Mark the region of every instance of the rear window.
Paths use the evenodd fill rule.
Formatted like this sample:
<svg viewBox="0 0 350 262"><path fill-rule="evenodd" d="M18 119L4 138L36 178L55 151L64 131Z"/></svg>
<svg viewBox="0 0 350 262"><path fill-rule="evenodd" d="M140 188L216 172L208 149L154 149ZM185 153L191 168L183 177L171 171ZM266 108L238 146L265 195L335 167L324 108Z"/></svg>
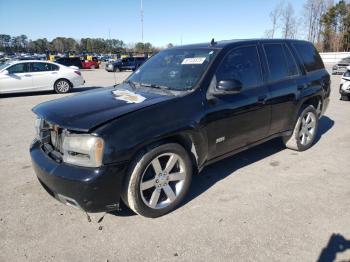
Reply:
<svg viewBox="0 0 350 262"><path fill-rule="evenodd" d="M325 68L322 59L313 45L308 43L293 43L294 48L295 48L299 55L302 61L303 62L307 72L310 72Z"/></svg>

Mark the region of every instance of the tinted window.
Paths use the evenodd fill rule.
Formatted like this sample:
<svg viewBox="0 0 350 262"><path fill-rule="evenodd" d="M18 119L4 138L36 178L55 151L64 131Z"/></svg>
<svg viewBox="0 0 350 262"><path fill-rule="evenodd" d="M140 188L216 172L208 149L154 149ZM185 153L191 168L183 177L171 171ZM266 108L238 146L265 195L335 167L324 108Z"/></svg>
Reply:
<svg viewBox="0 0 350 262"><path fill-rule="evenodd" d="M51 71L58 71L59 70L59 66L53 64L49 64Z"/></svg>
<svg viewBox="0 0 350 262"><path fill-rule="evenodd" d="M260 85L262 81L261 70L257 49L255 46L250 46L246 47L242 47L235 49L228 54L220 65L216 73L216 77L217 81L224 80L237 80L241 82L243 88L252 87Z"/></svg>
<svg viewBox="0 0 350 262"><path fill-rule="evenodd" d="M280 44L264 44L264 48L269 68L270 73L269 80L272 81L277 81L285 78L288 77L288 70L286 61L283 49L283 46Z"/></svg>
<svg viewBox="0 0 350 262"><path fill-rule="evenodd" d="M32 71L35 72L50 71L54 70L52 68L52 65L48 63L32 63Z"/></svg>
<svg viewBox="0 0 350 262"><path fill-rule="evenodd" d="M7 69L10 74L20 73L24 73L28 71L27 68L28 70L28 63L20 63L15 65L14 65L10 67Z"/></svg>
<svg viewBox="0 0 350 262"><path fill-rule="evenodd" d="M298 75L299 73L299 71L297 65L293 56L289 48L285 45L283 45L288 70L288 75L291 76Z"/></svg>
<svg viewBox="0 0 350 262"><path fill-rule="evenodd" d="M293 45L297 51L300 57L303 62L306 69L309 72L324 68L324 66L321 58L314 46L308 43L294 43Z"/></svg>

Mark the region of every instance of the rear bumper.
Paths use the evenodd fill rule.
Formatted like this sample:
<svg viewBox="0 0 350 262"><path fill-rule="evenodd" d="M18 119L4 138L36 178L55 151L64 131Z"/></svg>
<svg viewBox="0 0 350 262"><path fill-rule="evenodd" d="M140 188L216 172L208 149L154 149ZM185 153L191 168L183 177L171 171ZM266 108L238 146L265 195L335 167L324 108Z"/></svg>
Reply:
<svg viewBox="0 0 350 262"><path fill-rule="evenodd" d="M78 208L87 212L105 212L115 210L119 208L120 195L122 190L123 180L127 168L126 164L107 165L97 168L92 168L80 167L62 163L58 163L52 159L42 150L39 142L35 141L30 148L30 152L33 165L36 174L40 182L49 194L65 204Z"/></svg>
<svg viewBox="0 0 350 262"><path fill-rule="evenodd" d="M71 82L73 86L73 87L77 87L82 86L85 84L85 79L84 81L83 77L76 77L72 79L71 78Z"/></svg>

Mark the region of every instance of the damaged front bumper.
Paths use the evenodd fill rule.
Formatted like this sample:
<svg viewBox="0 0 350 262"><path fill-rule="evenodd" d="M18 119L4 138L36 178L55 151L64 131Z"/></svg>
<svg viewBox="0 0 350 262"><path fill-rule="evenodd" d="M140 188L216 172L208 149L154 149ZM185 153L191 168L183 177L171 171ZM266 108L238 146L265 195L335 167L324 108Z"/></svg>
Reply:
<svg viewBox="0 0 350 262"><path fill-rule="evenodd" d="M106 212L119 209L120 194L122 193L123 180L127 167L126 163L111 165L106 165L96 168L81 167L63 163L59 163L50 157L43 151L40 141L34 141L30 148L30 152L33 165L36 174L40 182L49 194L61 202L70 206L72 206L87 212Z"/></svg>

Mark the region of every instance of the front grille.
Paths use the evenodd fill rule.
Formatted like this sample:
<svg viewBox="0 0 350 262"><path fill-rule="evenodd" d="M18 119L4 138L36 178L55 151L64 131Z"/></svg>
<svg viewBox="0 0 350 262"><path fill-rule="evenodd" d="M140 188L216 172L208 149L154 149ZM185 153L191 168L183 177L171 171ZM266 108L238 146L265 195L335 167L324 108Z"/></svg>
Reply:
<svg viewBox="0 0 350 262"><path fill-rule="evenodd" d="M62 129L57 128L55 131L55 129L50 131L50 140L51 144L55 150L56 150L62 153L63 151L62 147L63 143L63 134Z"/></svg>
<svg viewBox="0 0 350 262"><path fill-rule="evenodd" d="M52 124L48 122L45 120L41 120L42 122L40 125L40 140L45 150L43 150L49 154L49 155L52 154L56 156L58 155L62 155L63 151L63 142L64 134L65 130L64 130L57 125Z"/></svg>

